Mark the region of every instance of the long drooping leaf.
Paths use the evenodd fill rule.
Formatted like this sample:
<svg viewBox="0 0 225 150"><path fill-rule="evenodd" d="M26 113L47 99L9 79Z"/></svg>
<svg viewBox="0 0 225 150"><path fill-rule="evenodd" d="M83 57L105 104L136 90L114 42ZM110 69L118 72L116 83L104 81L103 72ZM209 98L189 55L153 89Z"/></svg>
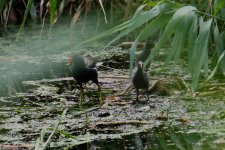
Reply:
<svg viewBox="0 0 225 150"><path fill-rule="evenodd" d="M173 13L172 12L166 13L159 16L150 22L140 33L138 37L137 37L130 50L130 78L131 76L132 70L133 68L135 53L137 45L137 42L138 44L139 40L141 40L145 39L150 36L156 32L163 26L168 22L171 17Z"/></svg>
<svg viewBox="0 0 225 150"><path fill-rule="evenodd" d="M213 30L216 47L218 59L224 51L224 48L223 43L224 45L222 37L219 32L219 30L217 24L214 26L214 30ZM225 73L225 56L221 61L221 65L220 65L224 75Z"/></svg>
<svg viewBox="0 0 225 150"><path fill-rule="evenodd" d="M206 22L201 21L204 19L200 18L199 28L200 28L199 34L196 42L194 47L193 56L194 57L193 60L192 65L193 69L191 73L192 75L193 80L192 85L192 91L196 91L198 82L199 81L200 71L203 65L204 61L205 58L206 60L206 55L208 55L208 43L210 32L211 25L212 21L212 19L211 19Z"/></svg>
<svg viewBox="0 0 225 150"><path fill-rule="evenodd" d="M124 23L111 29L104 32L103 33L96 36L80 44L83 44L99 39L113 34L117 32L122 31L122 32L111 41L109 43L107 46L108 46L120 38L128 34L141 26L145 23L149 21L160 14L164 13L172 9L177 7L178 6L174 4L176 3L165 3L158 5L147 11L142 13L139 12L138 14L131 19ZM141 7L142 9L144 8L142 7ZM123 31L121 30L125 30Z"/></svg>
<svg viewBox="0 0 225 150"><path fill-rule="evenodd" d="M113 34L121 31L129 27L130 25L131 27L131 20L129 20L121 24L106 31L87 40L80 44L81 45L83 45L90 42L100 39ZM136 16L139 16L141 14L142 10L143 8L144 10L145 5L140 6L138 9L137 9L133 18Z"/></svg>
<svg viewBox="0 0 225 150"><path fill-rule="evenodd" d="M155 46L155 47L151 54L146 61L146 63L148 63L154 58L155 54L157 54L159 49L161 48L166 41L170 39L172 34L175 33L176 30L178 25L179 25L181 21L182 23L183 18L189 13L190 13L197 9L196 8L191 6L185 6L183 7L178 9L170 20L162 36Z"/></svg>
<svg viewBox="0 0 225 150"><path fill-rule="evenodd" d="M111 41L109 43L107 46L108 46L117 40L133 31L138 28L142 26L145 23L149 21L155 17L166 12L167 12L173 8L175 8L178 6L173 3L163 3L158 5L157 5L151 9L134 18L132 18L131 22L131 26L124 31L122 32L115 38Z"/></svg>
<svg viewBox="0 0 225 150"><path fill-rule="evenodd" d="M193 71L192 66L193 59L194 57L193 58L194 51L193 53L194 49L194 46L197 39L198 27L198 17L196 14L193 19L192 26L191 24L190 30L188 36L188 42L187 40L188 44L187 46L188 62L188 66L189 72L192 72Z"/></svg>
<svg viewBox="0 0 225 150"><path fill-rule="evenodd" d="M167 61L171 60L174 56L175 60L179 58L181 53L186 46L185 43L187 40L188 34L190 30L193 20L194 16L195 18L195 14L192 10L191 12L187 13L180 22L176 29L172 44L169 52L168 53Z"/></svg>
<svg viewBox="0 0 225 150"><path fill-rule="evenodd" d="M141 41L152 35L168 23L171 18L173 14L173 11L169 11L171 12L168 12L164 14L160 15L154 19L148 24L147 23L146 27L140 32L139 37L140 35L139 40Z"/></svg>

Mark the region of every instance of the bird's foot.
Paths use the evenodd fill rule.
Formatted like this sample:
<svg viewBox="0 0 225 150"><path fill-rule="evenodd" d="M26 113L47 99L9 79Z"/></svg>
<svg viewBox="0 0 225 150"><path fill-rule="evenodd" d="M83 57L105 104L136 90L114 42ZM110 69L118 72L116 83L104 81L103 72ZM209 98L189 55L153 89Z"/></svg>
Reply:
<svg viewBox="0 0 225 150"><path fill-rule="evenodd" d="M130 104L134 105L138 103L140 101L136 99L137 100L135 100Z"/></svg>

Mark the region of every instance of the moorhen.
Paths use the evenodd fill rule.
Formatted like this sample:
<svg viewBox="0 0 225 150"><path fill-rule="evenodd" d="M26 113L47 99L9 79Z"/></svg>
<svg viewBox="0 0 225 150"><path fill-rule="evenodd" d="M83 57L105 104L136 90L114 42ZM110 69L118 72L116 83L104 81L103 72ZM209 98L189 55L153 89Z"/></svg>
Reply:
<svg viewBox="0 0 225 150"><path fill-rule="evenodd" d="M149 94L148 90L149 86L149 81L147 73L144 71L143 67L143 63L144 62L140 61L138 63L137 69L132 79L132 82L134 86L136 89L137 95L136 99L138 102L139 90L139 89L143 89L146 90L147 96L148 101L149 99Z"/></svg>
<svg viewBox="0 0 225 150"><path fill-rule="evenodd" d="M85 83L89 82L87 81L91 81L96 84L97 84L99 92L101 89L98 80L98 75L96 67L95 62L94 63L92 58L91 60L91 56L83 57L80 54L76 53L75 52L69 60L69 64L72 65L71 69L73 78L77 81L81 89L81 94L83 94L83 88L82 84Z"/></svg>

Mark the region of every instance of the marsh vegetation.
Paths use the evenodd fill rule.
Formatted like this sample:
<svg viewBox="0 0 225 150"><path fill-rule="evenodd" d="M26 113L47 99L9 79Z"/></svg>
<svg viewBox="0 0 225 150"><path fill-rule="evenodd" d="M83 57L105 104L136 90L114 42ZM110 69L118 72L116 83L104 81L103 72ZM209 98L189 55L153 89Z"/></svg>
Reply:
<svg viewBox="0 0 225 150"><path fill-rule="evenodd" d="M157 1L130 0L124 1L83 0L77 1L67 0L25 0L11 1L2 0L0 4L0 91L0 149L18 148L23 149L170 149L225 149L224 132L225 127L224 120L225 81L224 76L225 67L224 48L224 0L208 1L195 0ZM67 63L69 57L74 51L85 55L91 55L97 62L98 78L101 89L101 97L95 84L89 81L85 86L81 97L79 84L72 78L71 69ZM150 66L146 70L149 80L149 101L144 91L140 90L139 100L136 104L132 102L136 100L136 91L132 85L131 81L136 65L135 59L142 52L147 39L151 40L152 46L145 60L145 66Z"/></svg>

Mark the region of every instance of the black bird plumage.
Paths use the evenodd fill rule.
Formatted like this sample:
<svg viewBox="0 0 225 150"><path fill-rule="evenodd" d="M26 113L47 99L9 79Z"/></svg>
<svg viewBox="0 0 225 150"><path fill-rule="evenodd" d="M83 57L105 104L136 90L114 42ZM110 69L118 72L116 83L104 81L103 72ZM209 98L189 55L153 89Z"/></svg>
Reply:
<svg viewBox="0 0 225 150"><path fill-rule="evenodd" d="M148 91L149 85L149 81L147 73L144 71L143 67L143 63L144 62L140 61L138 63L137 69L132 79L132 82L134 86L136 89L137 95L136 100L138 100L139 93L139 89L144 89L146 91L148 100L149 100L149 95Z"/></svg>
<svg viewBox="0 0 225 150"><path fill-rule="evenodd" d="M85 83L89 82L87 81L92 81L94 83L98 85L98 89L100 90L100 88L98 80L98 75L95 63L91 59L90 57L83 57L79 54L78 53L74 53L72 57L70 58L70 62L69 62L72 66L72 68L71 69L73 78L77 81L80 86L80 87L83 92L83 88L82 84Z"/></svg>

